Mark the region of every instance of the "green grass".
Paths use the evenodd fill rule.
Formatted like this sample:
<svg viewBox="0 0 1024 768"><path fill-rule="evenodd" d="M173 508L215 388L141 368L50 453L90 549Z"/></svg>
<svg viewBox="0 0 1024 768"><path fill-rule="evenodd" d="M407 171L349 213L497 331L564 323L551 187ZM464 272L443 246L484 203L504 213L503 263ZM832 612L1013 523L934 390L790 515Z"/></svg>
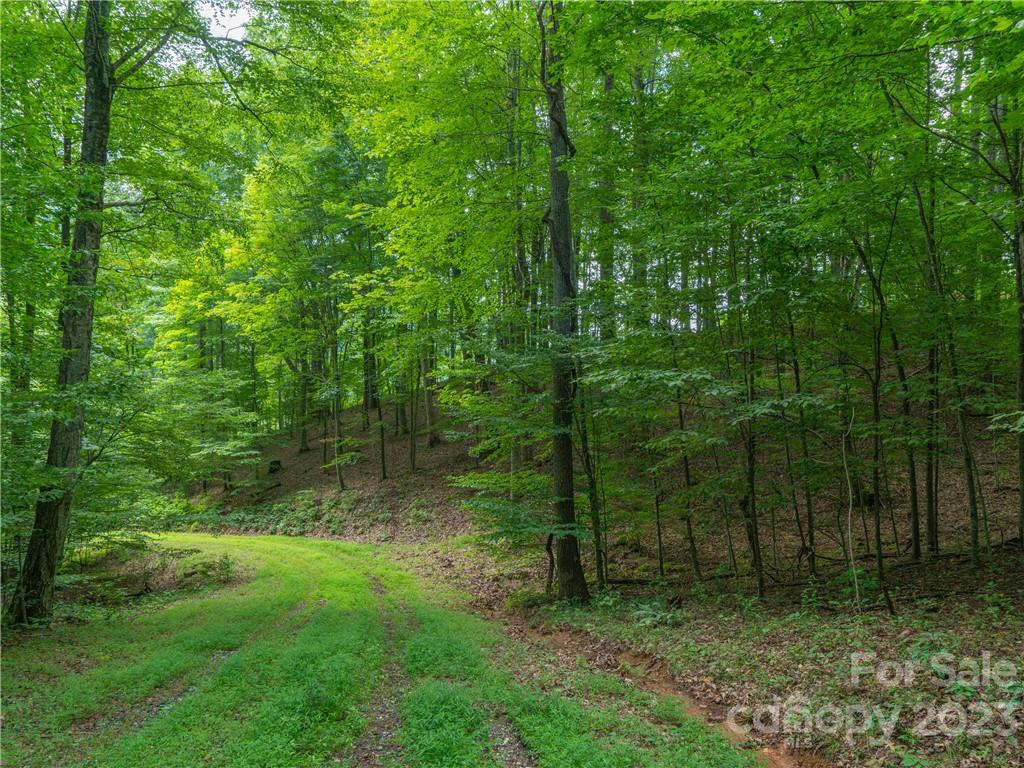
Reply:
<svg viewBox="0 0 1024 768"><path fill-rule="evenodd" d="M11 766L181 767L354 765L352 751L367 726L369 707L395 678L380 673L387 664L398 664L402 689L395 692L394 765L445 768L500 766L491 735L494 718L506 720L543 768L662 766L737 768L755 763L716 733L682 714L671 702L637 690L607 675L582 668L563 674L554 658L505 638L495 626L460 610L461 597L432 587L428 590L373 548L330 541L272 537L239 537L180 534L164 536L162 545L194 547L215 558L228 553L252 577L243 583L187 596L157 609L117 615L107 620L42 630L5 647L3 673L5 714L4 763Z"/></svg>
<svg viewBox="0 0 1024 768"><path fill-rule="evenodd" d="M611 592L599 595L590 607L559 603L542 605L535 613L535 620L553 626L570 627L613 640L663 659L675 672L683 676L695 670L712 678L732 701L757 704L781 700L798 691L804 695L813 711L825 706L867 705L913 713L920 707L965 703L940 687L929 686L926 673L917 685L884 686L869 679L856 687L850 682L851 652L874 651L879 660L924 661L937 652L978 659L987 651L995 658L1020 659L1024 617L1013 600L990 587L975 599L936 611L927 604L904 604L895 618L879 612L795 610L793 604L751 603L746 596L697 594L670 609L659 596L623 597ZM984 734L974 737L937 737L923 744L911 729L921 718L907 717L898 722L894 739L912 762L918 754L935 768L951 768L976 759L994 767L1015 765L1012 747L997 755L989 755L994 739ZM843 735L817 731L810 735L810 745L820 754L837 758L854 758L863 764L896 765L903 759L894 753L878 758L882 751L867 738L848 744ZM991 686L986 691L991 700L1008 705L1016 700L1011 694ZM870 736L880 736L876 725Z"/></svg>

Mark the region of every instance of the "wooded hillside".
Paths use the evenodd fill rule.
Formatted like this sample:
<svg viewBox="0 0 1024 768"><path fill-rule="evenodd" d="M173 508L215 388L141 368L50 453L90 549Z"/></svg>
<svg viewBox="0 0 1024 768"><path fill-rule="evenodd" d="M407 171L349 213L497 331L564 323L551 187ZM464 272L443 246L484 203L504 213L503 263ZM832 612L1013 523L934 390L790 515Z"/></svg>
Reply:
<svg viewBox="0 0 1024 768"><path fill-rule="evenodd" d="M748 576L756 589L848 571L885 592L888 560L965 552L975 564L1024 541L1024 115L1021 108L1024 18L1015 4L351 3L246 5L244 31L223 21L235 7L98 2L3 4L3 452L3 553L13 617L24 620L48 612L56 567L70 547L153 528L203 489L249 492L266 470L253 468L259 436L294 429L340 485L372 435L409 433L407 462L379 468L381 477L416 470L417 454L440 441L463 441L480 468L457 478L484 528L511 541L554 546L558 594L582 599L608 579L616 541L652 542L664 575L666 530L683 531L689 578ZM343 429L341 413L361 406L362 429Z"/></svg>

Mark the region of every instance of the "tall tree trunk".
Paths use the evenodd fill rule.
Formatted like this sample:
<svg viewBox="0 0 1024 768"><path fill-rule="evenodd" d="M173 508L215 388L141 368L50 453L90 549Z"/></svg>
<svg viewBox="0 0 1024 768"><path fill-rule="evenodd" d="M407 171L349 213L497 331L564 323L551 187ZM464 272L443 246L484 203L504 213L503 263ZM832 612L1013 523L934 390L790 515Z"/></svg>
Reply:
<svg viewBox="0 0 1024 768"><path fill-rule="evenodd" d="M406 409L405 394L408 389L405 383L404 376L397 378L394 384L396 395L396 434L405 434L409 431L409 427Z"/></svg>
<svg viewBox="0 0 1024 768"><path fill-rule="evenodd" d="M763 597L765 593L763 558L761 547L756 492L756 472L757 448L756 421L752 418L740 428L744 439L745 495L741 501L752 565L755 574L758 596ZM738 253L739 228L735 222L730 222L728 250L729 277L733 286L728 293L728 311L733 317L738 336L735 342L740 348L738 355L743 377L745 399L748 405L754 402L756 394L755 356L752 339L747 340L744 321L742 296L739 292L739 280L737 259ZM750 285L750 266L748 253L745 284Z"/></svg>
<svg viewBox="0 0 1024 768"><path fill-rule="evenodd" d="M587 427L588 409L585 402L581 398L577 405L575 416L579 435L579 451L587 481L587 493L589 502L595 562L595 573L599 590L603 589L607 582L607 560L605 542L606 532L603 525L603 507L600 493L597 462L598 448L595 433L593 447L591 448L590 431Z"/></svg>
<svg viewBox="0 0 1024 768"><path fill-rule="evenodd" d="M599 183L599 192L601 196L601 205L598 211L599 229L597 244L597 258L599 269L597 299L600 338L607 340L615 337L614 270L614 218L611 207L614 201L613 162L608 158ZM609 152L614 155L616 148L613 125L610 121L604 127L606 145ZM614 76L610 73L605 73L603 86L606 97L612 92L614 85Z"/></svg>
<svg viewBox="0 0 1024 768"><path fill-rule="evenodd" d="M1017 411L1024 411L1024 209L1024 194L1021 189L1021 164L1024 159L1018 158L1015 196L1016 224L1012 247L1015 267L1015 286L1018 316L1017 383ZM1017 463L1018 475L1018 528L1019 546L1024 551L1024 431L1017 434L1018 459ZM1015 131L1018 153L1024 153L1024 148L1021 147L1020 130Z"/></svg>
<svg viewBox="0 0 1024 768"><path fill-rule="evenodd" d="M259 399L258 395L259 389L259 383L257 367L256 345L254 341L249 342L250 362L250 373L252 389L252 393L250 410L253 414L257 414L259 410Z"/></svg>
<svg viewBox="0 0 1024 768"><path fill-rule="evenodd" d="M379 435L380 465L380 480L383 481L387 479L386 444L385 439L385 430L383 410L380 396L377 400L377 411Z"/></svg>
<svg viewBox="0 0 1024 768"><path fill-rule="evenodd" d="M283 431L285 420L283 400L283 368L280 360L277 366L277 370L275 379L276 389L276 411L277 427L278 431Z"/></svg>
<svg viewBox="0 0 1024 768"><path fill-rule="evenodd" d="M589 594L580 558L574 501L573 452L573 411L574 389L571 341L575 333L575 289L569 201L569 179L564 164L573 151L567 132L563 83L561 73L562 58L554 43L558 40L561 3L551 0L536 4L541 37L541 80L547 94L550 159L550 207L548 218L552 268L553 330L557 338L552 360L553 435L552 469L555 519L559 530L556 551L559 598L589 600Z"/></svg>
<svg viewBox="0 0 1024 768"><path fill-rule="evenodd" d="M954 385L954 394L956 398L956 420L968 497L968 511L970 530L971 558L973 563L980 561L980 524L976 475L972 447L966 421L966 409L965 396L960 378L957 350L952 318L947 307L938 250L934 234L933 223L926 210L923 196L918 185L914 182L913 187L920 222L924 236L930 271L931 287L941 308L946 343L950 377Z"/></svg>
<svg viewBox="0 0 1024 768"><path fill-rule="evenodd" d="M68 266L68 292L60 308L59 317L63 353L58 368L57 390L66 391L89 381L94 307L93 290L96 282L102 233L102 212L104 205L104 182L111 113L115 82L110 60L108 24L111 6L108 0L95 0L88 4L83 45L85 90L79 195ZM69 416L56 418L52 421L46 464L62 477L58 486L40 488L31 537L9 613L14 621L25 621L46 616L51 610L56 570L63 555L79 461L85 421L84 407L77 405Z"/></svg>
<svg viewBox="0 0 1024 768"><path fill-rule="evenodd" d="M420 378L418 361L414 361L412 367L410 402L410 422L408 447L409 451L409 463L411 473L416 471L418 428L418 405L419 391L418 393Z"/></svg>
<svg viewBox="0 0 1024 768"><path fill-rule="evenodd" d="M693 485L690 468L689 457L685 454L683 458L684 480L687 491L684 516L691 566L698 581L703 580L692 523L692 503L691 494Z"/></svg>
<svg viewBox="0 0 1024 768"><path fill-rule="evenodd" d="M377 363L373 348L373 340L370 328L370 319L369 315L364 319L362 336L363 352L363 402L362 406L363 414L363 430L369 428L370 413L377 410L379 394L376 388L376 371Z"/></svg>
<svg viewBox="0 0 1024 768"><path fill-rule="evenodd" d="M343 490L347 488L344 478L342 465L340 461L342 439L341 436L341 408L340 387L335 390L333 409L334 449L334 459L336 480L339 488Z"/></svg>
<svg viewBox="0 0 1024 768"><path fill-rule="evenodd" d="M763 597L765 593L764 570L760 542L760 537L756 498L756 439L752 423L745 426L745 479L746 495L742 501L742 509L744 516L753 569L756 577L757 593L759 597Z"/></svg>
<svg viewBox="0 0 1024 768"><path fill-rule="evenodd" d="M321 434L320 444L321 446L321 471L324 475L328 473L328 410L326 403L322 403L320 408Z"/></svg>
<svg viewBox="0 0 1024 768"><path fill-rule="evenodd" d="M877 329L873 330L873 369L870 379L872 406L872 424L873 428L872 445L872 470L871 481L876 571L880 587L885 595L890 614L894 612L886 587L881 528L881 488L880 477L882 440L881 435L881 339L883 318L879 317ZM896 540L897 551L900 545Z"/></svg>
<svg viewBox="0 0 1024 768"><path fill-rule="evenodd" d="M939 517L938 474L937 416L939 408L938 375L939 371L939 355L937 341L933 341L929 348L928 359L928 375L929 399L926 426L927 441L926 454L926 535L928 552L933 556L939 553L939 530L938 521Z"/></svg>
<svg viewBox="0 0 1024 768"><path fill-rule="evenodd" d="M309 365L307 351L303 350L300 357L299 376L298 418L300 434L300 453L309 451L307 420L308 416L308 397Z"/></svg>
<svg viewBox="0 0 1024 768"><path fill-rule="evenodd" d="M633 329L646 329L651 324L651 303L648 291L648 248L643 240L644 230L635 226L630 238L631 284L636 295L631 301L630 323ZM646 107L644 73L638 66L632 73L631 81L634 98L634 111L636 123L634 127L634 154L636 161L633 171L633 190L631 204L636 217L645 203L641 191L644 184L648 163L644 111Z"/></svg>
<svg viewBox="0 0 1024 768"><path fill-rule="evenodd" d="M423 384L425 430L427 434L427 447L437 446L441 441L436 429L437 414L433 388L434 383L430 373L434 365L434 360L432 352L427 352L421 357L420 361ZM433 342L431 342L431 350L433 347Z"/></svg>
<svg viewBox="0 0 1024 768"><path fill-rule="evenodd" d="M731 530L730 507L729 501L725 493L718 494L722 508L728 554L731 569L734 576L738 576L739 572ZM716 474L721 475L722 471L716 446L711 446L713 460Z"/></svg>
<svg viewBox="0 0 1024 768"><path fill-rule="evenodd" d="M218 343L219 347L218 352L218 366L222 371L226 366L226 338L224 322L223 318L218 318Z"/></svg>
<svg viewBox="0 0 1024 768"><path fill-rule="evenodd" d="M664 579L665 575L663 538L661 516L661 504L662 496L656 473L652 477L656 541L656 549L659 579Z"/></svg>
<svg viewBox="0 0 1024 768"><path fill-rule="evenodd" d="M901 393L901 411L905 422L904 429L909 429L911 412L910 390L901 348L883 290L882 279L884 263L876 270L869 255L870 239L865 237L864 244L854 243L862 265L871 285L878 311L878 324L877 333L879 343L874 350L876 366L876 372L880 377L880 338L884 327L888 328L890 341L893 351ZM912 443L908 442L906 451L910 506L911 546L914 560L919 560L921 555L920 536L920 524L916 458ZM895 543L898 554L902 551L898 538ZM873 383L873 387L881 387L881 381ZM893 224L895 221L895 207L893 213Z"/></svg>

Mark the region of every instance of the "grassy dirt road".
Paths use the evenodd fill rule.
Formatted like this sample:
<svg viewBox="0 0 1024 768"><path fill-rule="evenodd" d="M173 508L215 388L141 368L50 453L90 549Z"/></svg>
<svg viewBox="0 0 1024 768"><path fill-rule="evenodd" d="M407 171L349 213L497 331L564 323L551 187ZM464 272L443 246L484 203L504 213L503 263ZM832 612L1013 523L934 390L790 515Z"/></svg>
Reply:
<svg viewBox="0 0 1024 768"><path fill-rule="evenodd" d="M196 550L215 559L227 555L244 578L234 584L103 620L61 625L10 639L3 653L4 765L13 766L227 767L374 766L521 768L618 767L727 768L759 765L756 757L684 711L682 705L591 667L582 658L570 668L540 648L503 635L499 626L467 613L462 597L441 586L424 585L374 547L315 539L178 534L161 537L160 546Z"/></svg>

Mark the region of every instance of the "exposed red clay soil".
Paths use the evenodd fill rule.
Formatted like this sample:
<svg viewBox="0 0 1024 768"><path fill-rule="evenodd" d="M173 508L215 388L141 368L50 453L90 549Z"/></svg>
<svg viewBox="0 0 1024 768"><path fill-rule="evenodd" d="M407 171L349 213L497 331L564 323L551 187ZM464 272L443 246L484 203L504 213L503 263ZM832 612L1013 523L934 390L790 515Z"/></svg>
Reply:
<svg viewBox="0 0 1024 768"><path fill-rule="evenodd" d="M827 768L831 764L820 756L805 750L795 750L782 743L769 743L727 718L727 707L720 701L705 698L677 678L668 665L662 660L581 630L535 626L519 618L505 614L492 614L491 617L502 622L506 633L517 639L541 644L553 650L556 654L585 659L591 666L630 681L644 690L677 700L687 714L711 724L735 744L746 746L757 743L756 752L769 768Z"/></svg>

